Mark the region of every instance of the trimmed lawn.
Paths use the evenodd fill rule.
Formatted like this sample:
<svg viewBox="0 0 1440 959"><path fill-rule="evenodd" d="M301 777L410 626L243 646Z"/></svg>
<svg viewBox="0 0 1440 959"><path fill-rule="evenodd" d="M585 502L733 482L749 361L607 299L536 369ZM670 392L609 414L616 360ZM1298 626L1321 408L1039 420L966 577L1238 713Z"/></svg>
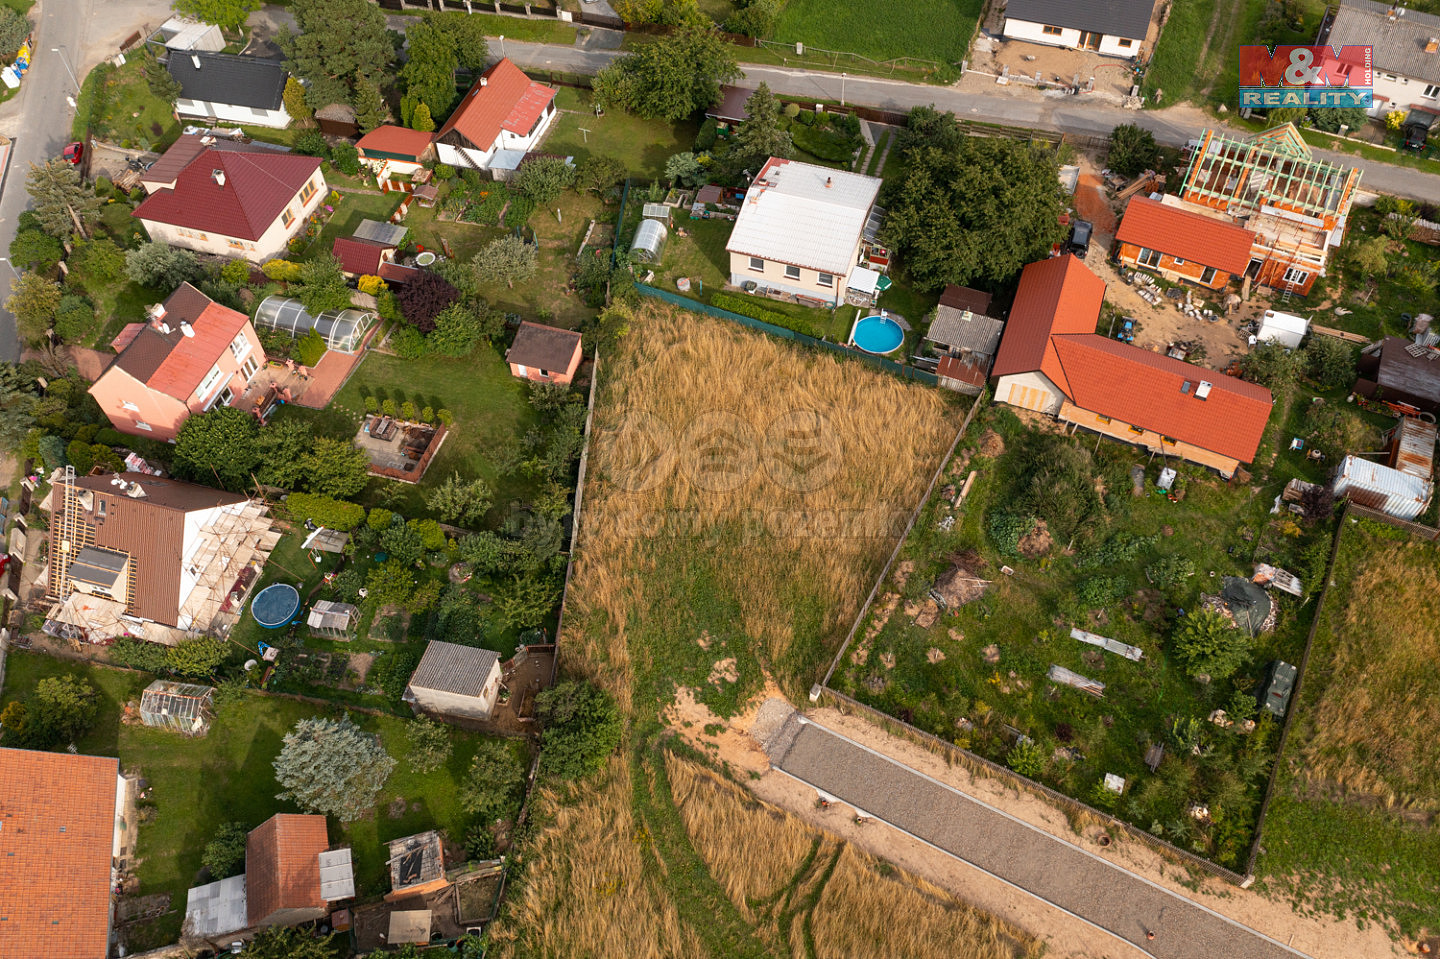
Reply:
<svg viewBox="0 0 1440 959"><path fill-rule="evenodd" d="M399 206L403 195L398 193L380 194L341 192L341 201L314 241L297 259L310 260L330 253L336 238L352 236L362 220L368 219L386 222Z"/></svg>
<svg viewBox="0 0 1440 959"><path fill-rule="evenodd" d="M923 14L905 0L877 0L867 3L852 3L845 0L787 0L774 32L774 39L787 43L802 42L808 47L851 53L876 60L913 57L934 60L942 64L957 63L963 58L985 3L981 0L947 0L926 4Z"/></svg>
<svg viewBox="0 0 1440 959"><path fill-rule="evenodd" d="M595 116L591 91L561 88L557 101L562 112L556 119L542 147L545 152L562 155L573 155L578 162L591 156L610 156L621 161L629 175L656 178L663 176L666 161L674 154L692 150L699 126L690 119L673 123L643 120L622 110L610 111L599 117Z"/></svg>
<svg viewBox="0 0 1440 959"><path fill-rule="evenodd" d="M152 93L146 83L143 70L145 58L138 54L130 56L124 65L117 68L102 62L86 77L78 99L78 107L72 126L74 139L83 139L87 130L95 136L129 147L162 151L178 137L181 126L174 116L172 106ZM93 107L104 83L103 108L92 116Z"/></svg>
<svg viewBox="0 0 1440 959"><path fill-rule="evenodd" d="M487 38L503 36L508 40L567 45L574 45L577 33L576 27L558 20L524 19L476 12L469 15L484 23Z"/></svg>

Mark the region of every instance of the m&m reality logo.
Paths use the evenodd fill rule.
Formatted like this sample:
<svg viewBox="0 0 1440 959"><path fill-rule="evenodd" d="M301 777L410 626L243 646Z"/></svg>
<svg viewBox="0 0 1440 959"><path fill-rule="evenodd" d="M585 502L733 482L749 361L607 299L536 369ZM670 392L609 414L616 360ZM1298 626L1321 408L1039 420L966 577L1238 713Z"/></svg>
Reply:
<svg viewBox="0 0 1440 959"><path fill-rule="evenodd" d="M1354 107L1369 108L1373 102L1373 55L1371 45L1349 45L1337 48L1324 45L1266 47L1262 45L1247 45L1239 47L1240 106L1256 108L1301 107Z"/></svg>

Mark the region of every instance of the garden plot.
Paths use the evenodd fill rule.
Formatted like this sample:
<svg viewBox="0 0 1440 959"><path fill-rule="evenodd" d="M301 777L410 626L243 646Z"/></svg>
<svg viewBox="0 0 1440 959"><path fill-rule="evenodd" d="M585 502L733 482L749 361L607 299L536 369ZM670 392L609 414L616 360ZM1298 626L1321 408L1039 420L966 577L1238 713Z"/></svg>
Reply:
<svg viewBox="0 0 1440 959"><path fill-rule="evenodd" d="M979 438L961 449L917 523L898 564L836 672L835 688L918 727L1012 768L1231 868L1243 868L1278 731L1273 720L1256 715L1255 696L1265 664L1275 658L1297 663L1313 605L1281 593L1267 593L1277 625L1252 637L1233 625L1251 614L1239 599L1257 560L1292 570L1313 588L1323 577L1331 526L1269 517L1270 498L1226 485L1212 474L1180 464L1172 495L1155 491L1161 464L1125 444L1029 431L1004 407L979 418ZM1125 780L1119 795L1106 785L1106 774ZM1203 656L1206 642L1227 654Z"/></svg>

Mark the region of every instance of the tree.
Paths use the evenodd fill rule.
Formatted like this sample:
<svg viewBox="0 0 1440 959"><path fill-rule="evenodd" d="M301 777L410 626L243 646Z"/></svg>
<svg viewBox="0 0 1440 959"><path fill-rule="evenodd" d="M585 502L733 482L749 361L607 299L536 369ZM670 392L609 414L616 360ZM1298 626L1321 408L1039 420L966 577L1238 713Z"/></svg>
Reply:
<svg viewBox="0 0 1440 959"><path fill-rule="evenodd" d="M226 641L219 638L203 636L183 641L168 650L167 659L169 669L179 675L191 677L204 677L212 675L228 655L228 647Z"/></svg>
<svg viewBox="0 0 1440 959"><path fill-rule="evenodd" d="M234 491L245 489L251 484L251 475L259 463L257 443L258 424L253 416L238 407L218 406L205 414L190 416L183 424L176 438L172 462L173 471L179 478L196 481Z"/></svg>
<svg viewBox="0 0 1440 959"><path fill-rule="evenodd" d="M1125 124L1116 127L1112 130L1106 163L1112 171L1124 177L1135 177L1147 170L1153 170L1159 164L1160 154L1158 145L1152 133L1133 124Z"/></svg>
<svg viewBox="0 0 1440 959"><path fill-rule="evenodd" d="M263 484L289 490L299 489L306 474L305 458L313 442L313 433L307 425L297 420L285 419L271 423L258 432L255 442L257 461L257 479Z"/></svg>
<svg viewBox="0 0 1440 959"><path fill-rule="evenodd" d="M211 23L230 31L238 31L245 25L250 14L261 7L263 0L174 0L173 7L176 12L192 17L206 23Z"/></svg>
<svg viewBox="0 0 1440 959"><path fill-rule="evenodd" d="M1352 132L1362 129L1368 121L1368 115L1364 109L1359 107L1347 107L1325 108L1318 107L1309 109L1309 122L1313 128L1330 133L1339 133L1342 125Z"/></svg>
<svg viewBox="0 0 1440 959"><path fill-rule="evenodd" d="M304 484L309 492L342 499L355 495L364 489L369 477L369 456L348 440L317 437L313 441L311 450L304 458Z"/></svg>
<svg viewBox="0 0 1440 959"><path fill-rule="evenodd" d="M624 179L626 172L624 164L614 157L594 155L581 161L577 167L575 186L577 190L602 194L619 184Z"/></svg>
<svg viewBox="0 0 1440 959"><path fill-rule="evenodd" d="M329 253L301 264L300 289L292 294L300 299L307 312L314 316L327 311L342 310L350 306L352 292L347 284L338 259Z"/></svg>
<svg viewBox="0 0 1440 959"><path fill-rule="evenodd" d="M32 212L39 228L52 236L63 238L76 233L85 234L86 228L99 220L99 209L103 202L83 181L77 168L62 158L55 158L42 165L31 164L26 184L32 203Z"/></svg>
<svg viewBox="0 0 1440 959"><path fill-rule="evenodd" d="M576 169L560 157L539 157L523 163L519 168L511 186L522 195L532 200L539 206L547 206L555 201L563 192L575 183Z"/></svg>
<svg viewBox="0 0 1440 959"><path fill-rule="evenodd" d="M905 154L906 170L894 187L894 199L889 204L884 233L888 245L900 252L918 289L933 290L951 284L1007 284L1025 264L1046 257L1051 246L1066 236L1059 218L1064 209L1054 154L1021 141L1005 138L961 137L958 149L943 149L931 144L950 140L942 123L942 133L934 142L914 147Z"/></svg>
<svg viewBox="0 0 1440 959"><path fill-rule="evenodd" d="M448 307L435 317L435 329L428 335L429 349L436 354L458 358L468 356L482 337L484 332L482 325L473 310L456 303Z"/></svg>
<svg viewBox="0 0 1440 959"><path fill-rule="evenodd" d="M408 747L407 762L415 772L423 774L432 772L444 765L451 755L452 743L449 728L424 717L419 717L407 723L406 730Z"/></svg>
<svg viewBox="0 0 1440 959"><path fill-rule="evenodd" d="M33 425L36 396L34 378L25 376L16 364L0 361L0 448L17 450Z"/></svg>
<svg viewBox="0 0 1440 959"><path fill-rule="evenodd" d="M415 108L411 116L410 127L418 132L433 132L435 128L432 112L428 104L421 102Z"/></svg>
<svg viewBox="0 0 1440 959"><path fill-rule="evenodd" d="M249 827L240 822L227 822L218 827L211 839L206 845L202 857L202 865L208 870L211 881L224 879L242 872L244 868Z"/></svg>
<svg viewBox="0 0 1440 959"><path fill-rule="evenodd" d="M85 336L94 320L94 310L92 304L82 296L71 294L64 294L55 310L54 323L54 334L61 340L68 342L76 342Z"/></svg>
<svg viewBox="0 0 1440 959"><path fill-rule="evenodd" d="M335 954L334 933L318 937L308 928L276 926L261 929L245 946L246 959L333 959Z"/></svg>
<svg viewBox="0 0 1440 959"><path fill-rule="evenodd" d="M407 96L428 107L427 116L434 115L444 116L450 110L456 95L455 73L458 67L458 53L454 34L427 17L410 24L406 32L406 46L408 59L400 71L400 81ZM422 128L412 121L412 126L418 130Z"/></svg>
<svg viewBox="0 0 1440 959"><path fill-rule="evenodd" d="M488 739L481 741L473 758L466 778L459 788L460 805L465 811L484 821L506 818L514 812L518 806L519 790L525 779L525 769L517 760L510 747L504 740Z"/></svg>
<svg viewBox="0 0 1440 959"><path fill-rule="evenodd" d="M1293 384L1298 373L1296 357L1278 342L1268 341L1260 344L1248 354L1240 359L1241 376L1246 379L1266 387L1273 392L1279 392Z"/></svg>
<svg viewBox="0 0 1440 959"><path fill-rule="evenodd" d="M458 472L453 472L425 497L427 507L447 522L463 525L479 521L489 509L492 501L492 492L483 479L462 480Z"/></svg>
<svg viewBox="0 0 1440 959"><path fill-rule="evenodd" d="M282 96L282 100L286 111L294 121L303 124L313 118L313 110L306 100L304 87L294 75L287 77ZM251 0L242 0L243 3Z"/></svg>
<svg viewBox="0 0 1440 959"><path fill-rule="evenodd" d="M577 779L599 770L621 741L623 721L618 705L608 693L587 681L568 680L536 695L535 703L536 715L543 729L541 761L546 771L562 779Z"/></svg>
<svg viewBox="0 0 1440 959"><path fill-rule="evenodd" d="M483 18L478 18L456 11L442 12L428 12L424 14L425 20L448 34L454 43L458 67L466 71L477 72L484 69L488 61L488 45L485 35L487 25Z"/></svg>
<svg viewBox="0 0 1440 959"><path fill-rule="evenodd" d="M559 599L559 585L549 575L532 571L514 575L506 582L497 584L494 606L495 617L503 626L522 630L538 627L554 609Z"/></svg>
<svg viewBox="0 0 1440 959"><path fill-rule="evenodd" d="M730 170L757 169L770 157L789 158L794 155L794 146L790 133L783 127L781 108L767 84L761 83L748 100L746 106L749 117L738 129L725 156L725 164Z"/></svg>
<svg viewBox="0 0 1440 959"><path fill-rule="evenodd" d="M720 101L720 85L740 78L740 72L729 47L712 26L690 23L673 33L646 44L602 70L593 82L596 99L602 106L623 108L646 119L679 120Z"/></svg>
<svg viewBox="0 0 1440 959"><path fill-rule="evenodd" d="M30 228L19 230L9 246L9 258L16 267L23 269L37 269L47 273L65 256L60 240L38 229Z"/></svg>
<svg viewBox="0 0 1440 959"><path fill-rule="evenodd" d="M332 103L350 103L359 108L361 87L378 86L387 75L396 52L387 31L384 13L368 0L296 0L290 8L300 32L296 35L284 30L277 39L292 73L309 82L306 99L313 106L322 107Z"/></svg>
<svg viewBox="0 0 1440 959"><path fill-rule="evenodd" d="M0 58L7 62L11 61L33 29L33 22L12 7L0 8Z"/></svg>
<svg viewBox="0 0 1440 959"><path fill-rule="evenodd" d="M1351 241L1348 251L1348 264L1363 276L1384 276L1388 273L1390 265L1389 243L1384 237L1374 236Z"/></svg>
<svg viewBox="0 0 1440 959"><path fill-rule="evenodd" d="M397 762L386 753L378 737L355 726L347 715L338 720L316 717L302 720L285 736L282 750L274 762L277 781L284 789L276 799L293 801L308 812L332 815L344 822L354 821L372 806Z"/></svg>
<svg viewBox="0 0 1440 959"><path fill-rule="evenodd" d="M536 247L527 243L521 238L512 234L508 234L488 243L472 260L473 269L478 282L484 284L503 281L512 289L516 281L525 281L534 275L538 268Z"/></svg>
<svg viewBox="0 0 1440 959"><path fill-rule="evenodd" d="M194 252L160 242L149 242L126 253L126 274L131 281L146 287L165 290L171 290L186 282L196 282L204 273Z"/></svg>
<svg viewBox="0 0 1440 959"><path fill-rule="evenodd" d="M460 295L456 287L432 271L424 270L399 289L396 295L403 319L423 333L430 333L435 327L435 317L443 310L458 300Z"/></svg>
<svg viewBox="0 0 1440 959"><path fill-rule="evenodd" d="M1174 636L1175 649L1184 663L1187 673L1192 676L1208 675L1214 681L1222 680L1232 675L1249 657L1251 649L1251 638L1222 614L1207 609L1187 614Z"/></svg>
<svg viewBox="0 0 1440 959"><path fill-rule="evenodd" d="M415 577L412 569L394 559L388 559L385 563L373 567L366 579L367 598L380 606L403 606L409 601L415 590Z"/></svg>
<svg viewBox="0 0 1440 959"><path fill-rule="evenodd" d="M21 338L30 343L43 341L53 321L62 296L61 285L38 273L24 273L17 279L11 279L12 295L6 300L5 308L15 315Z"/></svg>
<svg viewBox="0 0 1440 959"><path fill-rule="evenodd" d="M1307 118L1308 110L1304 107L1282 107L1269 110L1266 117L1266 122L1272 127L1289 123L1299 125Z"/></svg>
<svg viewBox="0 0 1440 959"><path fill-rule="evenodd" d="M783 0L744 0L737 4L738 9L725 20L724 29L729 32L742 34L760 39L769 36L775 28L783 8Z"/></svg>
<svg viewBox="0 0 1440 959"><path fill-rule="evenodd" d="M88 682L69 674L41 679L25 702L24 742L32 748L47 749L57 745L72 743L83 736L93 724L99 709L98 695Z"/></svg>
<svg viewBox="0 0 1440 959"><path fill-rule="evenodd" d="M125 252L113 241L107 238L77 241L67 261L72 280L77 279L86 286L92 283L103 285L114 283L125 276L127 264Z"/></svg>
<svg viewBox="0 0 1440 959"><path fill-rule="evenodd" d="M378 82L366 82L357 84L353 96L357 123L363 133L367 133L388 122L389 114Z"/></svg>
<svg viewBox="0 0 1440 959"><path fill-rule="evenodd" d="M675 154L668 158L665 168L665 177L677 185L684 187L691 187L699 185L706 177L705 169L695 154L687 151Z"/></svg>
<svg viewBox="0 0 1440 959"><path fill-rule="evenodd" d="M1324 390L1335 389L1354 382L1356 369L1354 348L1344 341L1334 337L1312 334L1300 354L1306 376Z"/></svg>

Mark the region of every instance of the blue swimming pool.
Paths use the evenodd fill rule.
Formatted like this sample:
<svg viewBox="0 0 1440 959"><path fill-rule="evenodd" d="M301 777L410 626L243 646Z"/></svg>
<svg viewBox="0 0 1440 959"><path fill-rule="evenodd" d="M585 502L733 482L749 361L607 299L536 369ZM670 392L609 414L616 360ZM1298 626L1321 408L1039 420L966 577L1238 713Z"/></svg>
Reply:
<svg viewBox="0 0 1440 959"><path fill-rule="evenodd" d="M256 595L251 604L251 612L257 622L266 629L275 629L287 625L299 610L300 598L298 591L292 585L277 583L265 588Z"/></svg>
<svg viewBox="0 0 1440 959"><path fill-rule="evenodd" d="M859 319L852 330L851 341L860 350L877 355L883 355L892 352L901 346L904 340L904 330L893 320L885 316L873 315Z"/></svg>

